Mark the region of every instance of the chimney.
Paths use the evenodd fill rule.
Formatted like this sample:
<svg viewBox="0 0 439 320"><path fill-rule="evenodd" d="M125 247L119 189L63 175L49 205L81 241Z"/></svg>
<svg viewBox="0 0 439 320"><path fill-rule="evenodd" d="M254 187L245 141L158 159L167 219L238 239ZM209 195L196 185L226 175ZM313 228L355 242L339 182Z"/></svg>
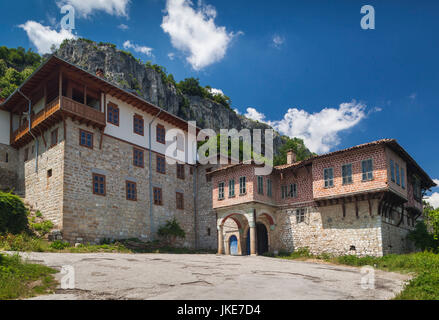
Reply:
<svg viewBox="0 0 439 320"><path fill-rule="evenodd" d="M296 161L297 160L296 155L294 151L295 150L289 150L287 153L287 164L294 164Z"/></svg>
<svg viewBox="0 0 439 320"><path fill-rule="evenodd" d="M97 76L104 79L105 78L104 71L103 69L99 68L97 68L96 71L96 76Z"/></svg>

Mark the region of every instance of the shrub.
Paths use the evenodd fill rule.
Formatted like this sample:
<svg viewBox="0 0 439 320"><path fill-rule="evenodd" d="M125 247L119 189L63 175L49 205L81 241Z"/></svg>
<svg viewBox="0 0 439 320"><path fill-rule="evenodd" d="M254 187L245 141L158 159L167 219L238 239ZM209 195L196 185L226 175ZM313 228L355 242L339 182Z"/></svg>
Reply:
<svg viewBox="0 0 439 320"><path fill-rule="evenodd" d="M424 221L421 221L416 224L415 230L411 231L408 236L408 240L409 239L414 242L415 246L422 251L429 250L438 251L439 241L435 239L434 235L428 232L428 230L427 226Z"/></svg>
<svg viewBox="0 0 439 320"><path fill-rule="evenodd" d="M17 196L10 193L6 193L0 192L0 234L4 234L8 233L17 234L28 230L28 222L27 215L28 211L25 206L21 199Z"/></svg>
<svg viewBox="0 0 439 320"><path fill-rule="evenodd" d="M58 240L57 240L50 244L50 248L57 250L64 250L66 248L70 247L70 245L69 243Z"/></svg>
<svg viewBox="0 0 439 320"><path fill-rule="evenodd" d="M39 252L44 252L47 245L40 239L32 237L25 233L17 235L9 234L4 236L0 236L0 250L11 251L18 251Z"/></svg>
<svg viewBox="0 0 439 320"><path fill-rule="evenodd" d="M176 219L175 218L171 221L167 221L165 225L159 228L158 233L159 236L164 240L165 244L172 246L176 242L177 238L182 238L183 240L186 236L184 231L180 226Z"/></svg>
<svg viewBox="0 0 439 320"><path fill-rule="evenodd" d="M32 224L32 228L36 231L37 231L42 235L44 235L48 233L52 230L54 226L52 222L50 221L44 221L44 222Z"/></svg>

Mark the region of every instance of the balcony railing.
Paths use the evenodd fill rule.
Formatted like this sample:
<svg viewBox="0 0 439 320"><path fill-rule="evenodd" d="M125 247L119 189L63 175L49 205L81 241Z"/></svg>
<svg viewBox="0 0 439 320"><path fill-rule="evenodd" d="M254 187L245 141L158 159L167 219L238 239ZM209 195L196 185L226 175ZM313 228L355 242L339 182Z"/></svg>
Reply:
<svg viewBox="0 0 439 320"><path fill-rule="evenodd" d="M45 108L31 117L31 129L34 134L38 134L42 131L39 129L45 129L53 125L57 121L61 120L63 116L69 116L78 121L102 128L105 127L106 123L105 114L84 104L75 101L66 97L62 97L60 101L59 97L47 104ZM17 130L12 133L11 140L11 145L19 147L22 143L27 143L32 137L29 131L29 125L27 121L21 125Z"/></svg>

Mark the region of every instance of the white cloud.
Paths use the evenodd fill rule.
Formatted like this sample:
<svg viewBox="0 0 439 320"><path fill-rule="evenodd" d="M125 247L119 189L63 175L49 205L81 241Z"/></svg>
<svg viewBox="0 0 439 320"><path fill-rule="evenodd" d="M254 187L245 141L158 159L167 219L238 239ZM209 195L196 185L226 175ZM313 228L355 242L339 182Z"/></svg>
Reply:
<svg viewBox="0 0 439 320"><path fill-rule="evenodd" d="M209 89L210 93L212 93L214 95L224 95L224 92L220 89L211 88Z"/></svg>
<svg viewBox="0 0 439 320"><path fill-rule="evenodd" d="M60 0L56 2L59 7L61 7L64 5L69 4L73 6L78 14L83 17L87 17L93 13L93 11L103 11L111 15L128 17L128 6L131 0Z"/></svg>
<svg viewBox="0 0 439 320"><path fill-rule="evenodd" d="M128 30L130 28L125 24L121 24L117 27L120 29L124 31Z"/></svg>
<svg viewBox="0 0 439 320"><path fill-rule="evenodd" d="M319 112L311 114L306 111L295 108L289 109L282 120L274 121L266 120L266 116L253 108L248 108L245 116L251 119L261 122L265 122L281 133L290 137L297 137L303 139L306 146L313 152L320 153L326 153L339 144L340 140L339 134L343 131L351 128L355 126L363 119L367 116L365 105L353 101L349 103L343 103L337 108L325 108Z"/></svg>
<svg viewBox="0 0 439 320"><path fill-rule="evenodd" d="M436 192L431 195L432 196L426 197L423 199L426 201L435 208L439 208L439 193Z"/></svg>
<svg viewBox="0 0 439 320"><path fill-rule="evenodd" d="M126 49L131 49L135 51L136 52L144 54L148 56L152 56L152 53L153 49L145 46L141 46L132 43L128 40L124 42L123 47Z"/></svg>
<svg viewBox="0 0 439 320"><path fill-rule="evenodd" d="M216 10L213 6L204 4L199 0L198 7L194 8L193 3L189 0L167 0L166 6L165 15L161 26L165 33L169 34L171 38L171 42L174 47L187 55L187 60L195 70L200 70L210 65L223 59L230 44L235 35L233 32L227 32L225 27L216 26L214 21L217 14Z"/></svg>
<svg viewBox="0 0 439 320"><path fill-rule="evenodd" d="M241 114L239 110L236 108L235 107L234 112L239 115Z"/></svg>
<svg viewBox="0 0 439 320"><path fill-rule="evenodd" d="M439 179L433 179L434 183L439 187Z"/></svg>
<svg viewBox="0 0 439 320"><path fill-rule="evenodd" d="M25 30L30 40L35 46L39 54L51 53L51 49L54 44L58 48L62 42L66 39L73 39L77 37L69 31L62 29L59 32L41 24L37 22L33 21L28 21L24 24L18 26L24 30Z"/></svg>
<svg viewBox="0 0 439 320"><path fill-rule="evenodd" d="M278 35L274 35L272 41L273 41L273 45L277 48L280 48L285 42L285 38Z"/></svg>
<svg viewBox="0 0 439 320"><path fill-rule="evenodd" d="M168 56L168 57L172 62L175 58L175 54L173 53L169 53Z"/></svg>
<svg viewBox="0 0 439 320"><path fill-rule="evenodd" d="M265 115L259 112L254 108L249 107L248 109L247 107L246 113L243 115L246 117L253 120L261 122L265 122Z"/></svg>
<svg viewBox="0 0 439 320"><path fill-rule="evenodd" d="M416 101L417 95L417 93L413 93L409 96L410 100L414 101L415 99Z"/></svg>

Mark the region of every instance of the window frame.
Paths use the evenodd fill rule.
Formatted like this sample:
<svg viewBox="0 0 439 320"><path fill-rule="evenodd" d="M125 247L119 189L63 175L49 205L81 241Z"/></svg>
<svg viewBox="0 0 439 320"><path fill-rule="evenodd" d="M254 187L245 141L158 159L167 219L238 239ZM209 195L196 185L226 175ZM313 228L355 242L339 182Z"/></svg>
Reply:
<svg viewBox="0 0 439 320"><path fill-rule="evenodd" d="M362 172L362 182L366 182L373 181L374 179L374 168L373 159L371 158L363 160L362 160L361 164ZM364 164L370 161L371 163L371 171L368 171L364 172ZM371 175L370 179L368 175L370 173ZM364 178L366 174L366 179L364 179Z"/></svg>
<svg viewBox="0 0 439 320"><path fill-rule="evenodd" d="M154 187L153 190L153 197L154 205L159 206L163 206L163 192L162 188L156 187ZM156 198L156 194L159 195L159 199Z"/></svg>
<svg viewBox="0 0 439 320"><path fill-rule="evenodd" d="M94 133L81 129L79 129L79 144L80 146L88 148L93 150L94 146ZM87 144L82 144L82 133L89 134L91 135L91 146L85 145ZM87 136L86 139L87 141Z"/></svg>
<svg viewBox="0 0 439 320"><path fill-rule="evenodd" d="M133 119L133 133L142 136L144 136L144 130L145 132L144 124L144 120L143 116L142 116L138 114L134 114ZM137 123L137 129L141 129L141 131L136 131L136 120L141 123Z"/></svg>
<svg viewBox="0 0 439 320"><path fill-rule="evenodd" d="M334 167L323 168L324 185L326 189L333 188L334 186ZM326 174L327 171L329 171L333 174L331 174L331 178L326 178L327 175Z"/></svg>
<svg viewBox="0 0 439 320"><path fill-rule="evenodd" d="M305 222L306 210L303 208L299 209L297 209L296 212L296 224L306 223Z"/></svg>
<svg viewBox="0 0 439 320"><path fill-rule="evenodd" d="M110 101L107 105L107 123L109 123L116 126L120 126L120 111L119 106L111 102ZM117 115L117 123L114 119L114 116L115 112ZM110 107L112 110L111 115L112 113L112 118L110 121Z"/></svg>
<svg viewBox="0 0 439 320"><path fill-rule="evenodd" d="M348 185L353 184L353 167L352 163L349 163L342 165L341 171L342 175L342 184L344 185ZM345 171L343 170L346 168L350 168L350 173L349 175L345 175Z"/></svg>
<svg viewBox="0 0 439 320"><path fill-rule="evenodd" d="M297 184L296 183L292 183L291 185L290 183L289 190L289 197L292 198L297 198L298 196L297 188ZM288 186L287 189L288 191Z"/></svg>
<svg viewBox="0 0 439 320"><path fill-rule="evenodd" d="M133 147L133 166L140 168L144 168L145 166L145 154L144 150L136 147ZM136 164L136 151L138 155L140 152L142 159L141 164L139 164L139 160ZM137 156L137 160L139 157L140 156Z"/></svg>
<svg viewBox="0 0 439 320"><path fill-rule="evenodd" d="M182 164L177 163L176 166L177 174L177 178L181 180L185 180L185 166L186 165Z"/></svg>
<svg viewBox="0 0 439 320"><path fill-rule="evenodd" d="M395 175L395 163L393 159L390 159L390 170L391 180L392 182L396 182Z"/></svg>
<svg viewBox="0 0 439 320"><path fill-rule="evenodd" d="M156 142L160 143L161 144L166 144L166 130L165 126L161 125L162 124L157 124L156 129ZM163 130L163 135L161 132L159 135L159 131ZM163 136L163 139L160 138Z"/></svg>
<svg viewBox="0 0 439 320"><path fill-rule="evenodd" d="M166 160L165 156L163 156L159 154L157 154L156 157L156 172L162 174L166 174ZM159 158L162 162L163 160L163 171L160 171L159 168Z"/></svg>
<svg viewBox="0 0 439 320"><path fill-rule="evenodd" d="M236 196L235 187L235 179L230 179L229 182L229 198L234 198Z"/></svg>
<svg viewBox="0 0 439 320"><path fill-rule="evenodd" d="M257 191L259 195L264 195L264 181L263 176L258 176L257 179Z"/></svg>
<svg viewBox="0 0 439 320"><path fill-rule="evenodd" d="M219 182L218 185L218 200L224 200L225 198L225 183L223 182Z"/></svg>
<svg viewBox="0 0 439 320"><path fill-rule="evenodd" d="M399 186L401 185L400 172L400 168L399 163L395 163L396 180L396 184Z"/></svg>
<svg viewBox="0 0 439 320"><path fill-rule="evenodd" d="M243 176L241 177L240 178L240 185L239 189L240 193L240 196L246 195L247 194L246 181L247 183L246 178L247 177Z"/></svg>
<svg viewBox="0 0 439 320"><path fill-rule="evenodd" d="M405 176L405 171L403 167L401 167L401 185L402 189L404 189L405 191L406 187L406 183L405 179L406 180L405 178L406 174Z"/></svg>
<svg viewBox="0 0 439 320"><path fill-rule="evenodd" d="M137 201L137 183L132 181L126 180L126 200L131 201ZM130 198L129 195L130 183L134 188L134 195L133 193L134 198Z"/></svg>
<svg viewBox="0 0 439 320"><path fill-rule="evenodd" d="M184 194L180 192L176 192L176 209L179 210L184 210Z"/></svg>
<svg viewBox="0 0 439 320"><path fill-rule="evenodd" d="M105 197L106 195L106 176L101 174L93 173L92 174L92 190L94 195L102 196ZM103 193L100 192L100 184L101 184L99 180L98 184L99 182L98 190L99 188L99 192L96 192L95 189L95 177L102 178L103 178Z"/></svg>

